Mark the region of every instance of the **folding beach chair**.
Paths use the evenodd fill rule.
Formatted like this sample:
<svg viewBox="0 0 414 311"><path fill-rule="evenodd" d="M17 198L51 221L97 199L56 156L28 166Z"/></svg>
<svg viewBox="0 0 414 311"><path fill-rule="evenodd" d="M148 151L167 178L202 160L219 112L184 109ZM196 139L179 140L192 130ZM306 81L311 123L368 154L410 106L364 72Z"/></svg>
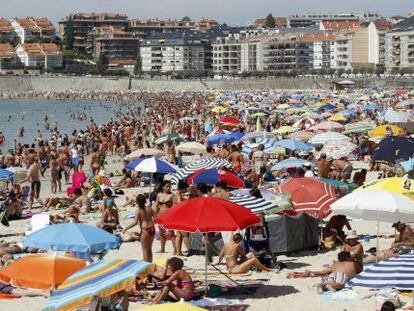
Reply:
<svg viewBox="0 0 414 311"><path fill-rule="evenodd" d="M20 199L23 205L23 207L27 207L28 203L29 205L30 192L30 188L27 184L26 186L23 186L21 191L21 195Z"/></svg>

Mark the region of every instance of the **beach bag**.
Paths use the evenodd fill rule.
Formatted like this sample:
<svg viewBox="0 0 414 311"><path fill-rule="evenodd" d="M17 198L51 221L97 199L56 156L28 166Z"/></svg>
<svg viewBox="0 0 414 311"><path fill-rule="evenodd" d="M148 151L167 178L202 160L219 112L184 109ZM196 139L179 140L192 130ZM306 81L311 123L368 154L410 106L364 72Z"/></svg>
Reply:
<svg viewBox="0 0 414 311"><path fill-rule="evenodd" d="M399 292L396 288L390 287L386 287L379 290L376 295L376 310L379 311L381 310L383 304L387 301L389 301L394 304L394 305L397 309L400 305Z"/></svg>

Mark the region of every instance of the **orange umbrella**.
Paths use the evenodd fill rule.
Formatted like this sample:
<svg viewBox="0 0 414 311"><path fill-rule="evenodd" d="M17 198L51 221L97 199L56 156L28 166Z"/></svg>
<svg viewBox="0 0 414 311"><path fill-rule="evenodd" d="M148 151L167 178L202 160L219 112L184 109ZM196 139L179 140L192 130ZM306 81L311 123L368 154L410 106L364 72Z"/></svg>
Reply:
<svg viewBox="0 0 414 311"><path fill-rule="evenodd" d="M36 254L22 257L10 265L0 270L0 280L13 286L18 287L42 290L55 290L63 281L86 265L86 261L71 257L59 256L47 254Z"/></svg>

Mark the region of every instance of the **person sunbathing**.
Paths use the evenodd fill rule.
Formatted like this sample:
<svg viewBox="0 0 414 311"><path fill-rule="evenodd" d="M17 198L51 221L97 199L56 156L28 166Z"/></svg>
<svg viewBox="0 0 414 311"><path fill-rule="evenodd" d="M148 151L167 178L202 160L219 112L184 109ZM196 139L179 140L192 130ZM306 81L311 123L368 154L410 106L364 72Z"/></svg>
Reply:
<svg viewBox="0 0 414 311"><path fill-rule="evenodd" d="M45 298L49 297L49 292L45 291L37 290L32 290L15 287L11 285L9 285L1 281L0 282L0 293L3 294L9 294L21 297L45 297Z"/></svg>
<svg viewBox="0 0 414 311"><path fill-rule="evenodd" d="M163 299L169 296L174 299L177 300L183 299L187 301L193 299L194 293L194 287L192 279L190 274L183 269L184 264L181 258L175 257L171 257L167 262L167 267L165 270L163 279L165 279L169 269L172 274L166 280L161 282L163 286L162 288L151 301L150 304L157 304Z"/></svg>
<svg viewBox="0 0 414 311"><path fill-rule="evenodd" d="M261 264L257 257L252 253L245 254L240 244L243 237L238 233L234 234L232 239L229 243L225 244L219 255L218 264L225 258L228 271L233 274L242 274L247 272L253 267L261 271L271 272L273 270Z"/></svg>
<svg viewBox="0 0 414 311"><path fill-rule="evenodd" d="M351 257L351 253L347 251L343 251L338 254L338 261L335 262L332 267L328 268L324 270L320 271L308 272L310 277L322 276L322 282L316 285L317 293L321 295L323 291L328 290L331 292L335 292L340 289L344 288L345 284L357 274L357 265Z"/></svg>

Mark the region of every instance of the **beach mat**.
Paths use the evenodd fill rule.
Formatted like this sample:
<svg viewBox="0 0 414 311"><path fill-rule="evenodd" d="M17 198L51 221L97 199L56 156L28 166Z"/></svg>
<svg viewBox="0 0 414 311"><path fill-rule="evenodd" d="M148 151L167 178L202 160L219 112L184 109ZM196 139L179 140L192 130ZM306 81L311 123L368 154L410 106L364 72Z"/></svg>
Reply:
<svg viewBox="0 0 414 311"><path fill-rule="evenodd" d="M350 288L346 288L334 293L327 291L329 292L324 292L321 296L324 301L356 301L365 299L366 297L359 295L357 292Z"/></svg>
<svg viewBox="0 0 414 311"><path fill-rule="evenodd" d="M215 298L205 298L197 300L188 302L191 304L208 310L223 311L243 311L245 310L250 306L246 304L245 305L244 300L238 299Z"/></svg>
<svg viewBox="0 0 414 311"><path fill-rule="evenodd" d="M235 280L238 284L235 283L230 280L226 279L222 279L224 280L207 280L207 285L216 285L225 288L230 288L239 287L239 285L245 287L256 287L262 285L263 285L269 281L269 279L261 279L241 280ZM195 286L200 286L204 287L205 285L205 281L203 280L197 280L193 282L197 285Z"/></svg>

